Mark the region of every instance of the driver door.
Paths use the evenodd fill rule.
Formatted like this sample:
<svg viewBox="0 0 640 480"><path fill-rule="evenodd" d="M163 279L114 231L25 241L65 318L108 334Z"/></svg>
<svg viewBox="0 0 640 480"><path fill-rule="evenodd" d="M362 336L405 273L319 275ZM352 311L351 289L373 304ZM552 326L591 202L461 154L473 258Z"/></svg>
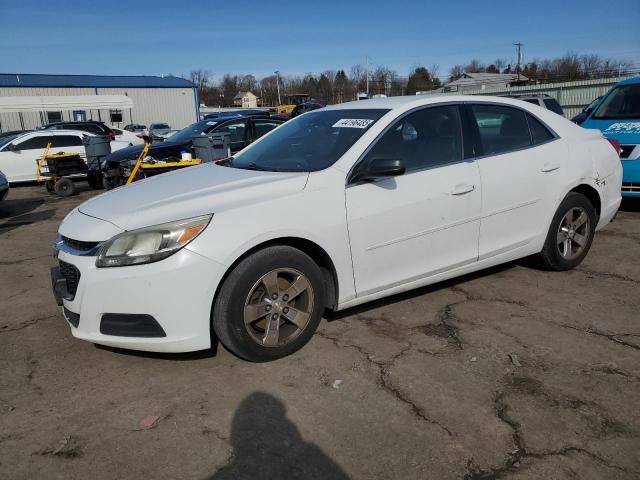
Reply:
<svg viewBox="0 0 640 480"><path fill-rule="evenodd" d="M406 173L399 176L380 178L370 182L348 185L346 189L346 205L356 290L358 297L421 279L477 261L481 205L480 182L478 167L472 159L465 159L459 106L455 105L429 107L412 113L396 121L377 141L363 159L364 164L376 158L401 159L406 167Z"/></svg>

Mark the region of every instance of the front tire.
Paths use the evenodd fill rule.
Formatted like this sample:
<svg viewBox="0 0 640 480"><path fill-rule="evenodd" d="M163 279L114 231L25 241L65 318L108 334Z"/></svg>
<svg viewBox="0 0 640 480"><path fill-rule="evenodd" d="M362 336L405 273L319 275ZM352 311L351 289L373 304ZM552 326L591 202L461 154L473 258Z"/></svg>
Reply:
<svg viewBox="0 0 640 480"><path fill-rule="evenodd" d="M290 355L304 346L314 334L322 317L325 305L325 296L322 272L316 263L302 251L288 246L272 246L256 252L241 261L228 276L219 292L214 305L212 324L217 337L226 348L236 355L249 361L260 362L270 361Z"/></svg>
<svg viewBox="0 0 640 480"><path fill-rule="evenodd" d="M540 255L543 266L550 270L557 271L563 271L572 269L579 265L586 256L591 246L597 222L597 217L595 209L589 199L580 193L570 192L562 202L553 218L545 243Z"/></svg>

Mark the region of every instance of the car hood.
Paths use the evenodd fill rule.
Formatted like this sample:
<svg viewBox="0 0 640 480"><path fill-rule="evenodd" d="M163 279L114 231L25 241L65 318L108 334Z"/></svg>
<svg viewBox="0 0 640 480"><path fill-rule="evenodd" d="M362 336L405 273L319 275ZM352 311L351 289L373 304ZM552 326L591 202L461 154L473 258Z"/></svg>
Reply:
<svg viewBox="0 0 640 480"><path fill-rule="evenodd" d="M80 205L79 211L87 215L104 220L125 230L130 230L201 215L219 212L252 203L257 204L265 200L295 194L305 187L308 176L308 172L268 172L231 168L209 163L201 166L187 168L154 177L109 191Z"/></svg>
<svg viewBox="0 0 640 480"><path fill-rule="evenodd" d="M158 158L165 158L165 156L179 156L181 150L191 148L189 143L158 142L151 145L149 149L149 155ZM129 159L137 159L144 147L144 144L140 144L119 149L113 152L106 157L106 162L118 162Z"/></svg>
<svg viewBox="0 0 640 480"><path fill-rule="evenodd" d="M607 138L616 140L622 144L640 144L640 119L634 120L601 120L587 119L581 126L588 129L596 129L601 131Z"/></svg>

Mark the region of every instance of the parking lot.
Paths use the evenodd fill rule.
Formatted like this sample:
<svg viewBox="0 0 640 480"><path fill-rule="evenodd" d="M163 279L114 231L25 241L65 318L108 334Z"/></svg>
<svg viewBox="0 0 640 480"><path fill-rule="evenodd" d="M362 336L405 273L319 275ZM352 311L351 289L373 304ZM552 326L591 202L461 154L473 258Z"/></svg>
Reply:
<svg viewBox="0 0 640 480"><path fill-rule="evenodd" d="M77 196L66 198L45 195L43 186L15 187L0 207L0 478L330 478L431 479L533 478L630 479L640 477L640 205L626 203L613 224L597 234L590 254L577 270L563 273L543 272L522 261L328 316L309 345L293 356L264 365L241 361L224 350L178 355L156 355L102 348L73 338L52 297L49 274L53 262L51 245L60 221L75 206L95 193L85 189Z"/></svg>

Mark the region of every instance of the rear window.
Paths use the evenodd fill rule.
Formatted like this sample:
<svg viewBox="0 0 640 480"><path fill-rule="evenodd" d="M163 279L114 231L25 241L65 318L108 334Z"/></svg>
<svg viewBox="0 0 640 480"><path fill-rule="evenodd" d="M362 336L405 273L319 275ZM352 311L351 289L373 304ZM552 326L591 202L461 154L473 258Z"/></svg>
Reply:
<svg viewBox="0 0 640 480"><path fill-rule="evenodd" d="M604 120L609 119L640 119L640 82L639 84L621 85L614 88L600 104L593 114L591 118Z"/></svg>
<svg viewBox="0 0 640 480"><path fill-rule="evenodd" d="M543 101L547 109L551 111L560 115L563 115L564 113L560 105L556 99L554 98L544 98Z"/></svg>

